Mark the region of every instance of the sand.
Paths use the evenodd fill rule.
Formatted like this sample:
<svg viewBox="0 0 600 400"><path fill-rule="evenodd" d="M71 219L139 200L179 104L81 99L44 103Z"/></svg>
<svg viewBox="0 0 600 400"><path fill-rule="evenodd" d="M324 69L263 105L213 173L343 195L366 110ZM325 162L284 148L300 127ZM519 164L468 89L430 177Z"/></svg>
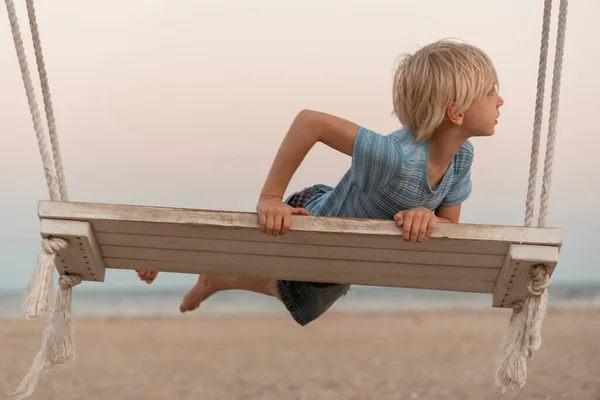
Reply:
<svg viewBox="0 0 600 400"><path fill-rule="evenodd" d="M493 384L494 358L507 325L508 310L491 310L486 311L406 312L378 314L340 314L332 312L306 327L300 327L285 315L257 316L204 316L200 314L170 318L130 318L76 319L77 360L59 366L44 376L31 400L185 399L212 400L262 399L266 400L461 399L501 399ZM529 376L525 388L501 398L552 400L556 399L600 400L600 311L550 311L544 324L542 349L529 364ZM39 346L42 321L2 320L0 328L0 398L19 383Z"/></svg>

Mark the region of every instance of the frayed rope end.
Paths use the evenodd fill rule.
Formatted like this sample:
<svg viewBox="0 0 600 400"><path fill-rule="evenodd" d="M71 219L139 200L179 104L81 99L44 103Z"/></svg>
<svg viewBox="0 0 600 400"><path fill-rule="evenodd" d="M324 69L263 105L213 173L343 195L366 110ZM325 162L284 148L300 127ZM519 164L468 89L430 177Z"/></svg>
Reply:
<svg viewBox="0 0 600 400"><path fill-rule="evenodd" d="M44 238L42 241L42 248L37 259L37 265L33 272L29 282L25 290L25 295L22 306L27 319L39 317L49 312L52 307L53 299L53 278L56 256L59 251L67 247L66 240L59 238Z"/></svg>
<svg viewBox="0 0 600 400"><path fill-rule="evenodd" d="M496 373L496 383L503 394L511 390L522 388L525 384L527 375L527 359L531 359L541 346L541 327L547 306L547 290L550 280L546 268L542 265L537 265L531 269L531 280L528 286L529 294L524 304L516 304L510 319L509 328L501 347L501 361Z"/></svg>
<svg viewBox="0 0 600 400"><path fill-rule="evenodd" d="M41 376L56 365L64 363L75 358L74 333L73 333L71 317L72 303L72 295L73 287L82 282L81 277L74 275L62 275L59 280L59 289L49 322L43 333L42 346L35 358L31 367L18 388L12 391L7 400L21 400L30 396L34 391Z"/></svg>

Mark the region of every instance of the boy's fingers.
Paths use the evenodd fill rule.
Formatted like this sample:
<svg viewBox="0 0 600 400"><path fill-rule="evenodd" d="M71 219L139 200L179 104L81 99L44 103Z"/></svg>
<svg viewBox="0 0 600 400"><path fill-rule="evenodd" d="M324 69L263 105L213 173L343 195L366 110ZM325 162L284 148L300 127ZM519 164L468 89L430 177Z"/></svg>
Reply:
<svg viewBox="0 0 600 400"><path fill-rule="evenodd" d="M274 215L273 226L273 230L272 235L275 236L279 235L281 231L283 223L285 216L283 215L276 215L275 217Z"/></svg>
<svg viewBox="0 0 600 400"><path fill-rule="evenodd" d="M272 235L276 236L280 234L280 233L285 215L279 214L275 214L273 218L273 226Z"/></svg>
<svg viewBox="0 0 600 400"><path fill-rule="evenodd" d="M403 237L404 241L408 242L410 239L410 234L413 221L413 219L411 215L406 215L402 224L403 230Z"/></svg>
<svg viewBox="0 0 600 400"><path fill-rule="evenodd" d="M418 215L414 217L411 228L410 239L411 242L416 242L417 240L420 228L422 219L422 215L418 214Z"/></svg>
<svg viewBox="0 0 600 400"><path fill-rule="evenodd" d="M290 231L292 225L293 219L292 215L310 215L310 214L306 209L302 208L297 208L289 207L290 213L285 213L283 217L283 225L282 225L280 234L284 234Z"/></svg>
<svg viewBox="0 0 600 400"><path fill-rule="evenodd" d="M260 229L263 234L266 230L266 217L265 213L259 213L259 218Z"/></svg>
<svg viewBox="0 0 600 400"><path fill-rule="evenodd" d="M403 224L403 214L404 213L400 212L396 214L395 213L394 219L397 225L400 226Z"/></svg>
<svg viewBox="0 0 600 400"><path fill-rule="evenodd" d="M426 237L429 226L431 224L431 220L429 219L430 220L425 220L421 223L418 234L417 238L417 242L422 242Z"/></svg>
<svg viewBox="0 0 600 400"><path fill-rule="evenodd" d="M274 217L273 214L269 213L266 217L266 225L265 230L264 232L269 235L273 234L272 233L273 227L273 221Z"/></svg>
<svg viewBox="0 0 600 400"><path fill-rule="evenodd" d="M302 208L292 208L292 214L297 215L310 215L310 214L306 209Z"/></svg>
<svg viewBox="0 0 600 400"><path fill-rule="evenodd" d="M283 223L280 234L282 235L288 232L291 227L292 223L292 218L291 214L286 214L283 219Z"/></svg>

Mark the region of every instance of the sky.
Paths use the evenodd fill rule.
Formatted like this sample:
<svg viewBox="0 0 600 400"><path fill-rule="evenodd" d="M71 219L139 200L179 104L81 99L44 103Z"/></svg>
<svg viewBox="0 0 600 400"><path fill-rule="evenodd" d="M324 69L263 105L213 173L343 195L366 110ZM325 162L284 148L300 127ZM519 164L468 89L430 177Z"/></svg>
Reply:
<svg viewBox="0 0 600 400"><path fill-rule="evenodd" d="M51 90L70 200L82 201L254 211L257 198L277 148L296 114L305 107L338 115L384 134L400 128L392 113L391 80L397 57L441 38L456 37L483 48L492 58L499 72L501 94L505 101L495 136L474 139L473 193L463 207L462 223L523 225L535 100L543 2L471 0L439 1L369 0L281 2L273 0L155 1L141 0L90 2L66 0L37 3L37 14ZM598 123L600 83L597 74L600 2L583 0L570 3L548 225L564 228L564 242L554 282L600 282L600 272L595 254L600 194L597 156L600 146ZM0 195L0 290L25 287L40 249L37 202L49 197L7 18L3 10L0 37ZM350 158L320 144L310 152L292 180L288 192L316 183L335 184L350 165ZM16 2L34 84L39 87L24 4ZM107 287L133 287L140 284L132 271L108 271ZM549 95L551 81L558 0L555 0L547 89ZM162 285L190 284L190 276L170 275L156 281ZM547 97L542 136L546 136L549 101Z"/></svg>

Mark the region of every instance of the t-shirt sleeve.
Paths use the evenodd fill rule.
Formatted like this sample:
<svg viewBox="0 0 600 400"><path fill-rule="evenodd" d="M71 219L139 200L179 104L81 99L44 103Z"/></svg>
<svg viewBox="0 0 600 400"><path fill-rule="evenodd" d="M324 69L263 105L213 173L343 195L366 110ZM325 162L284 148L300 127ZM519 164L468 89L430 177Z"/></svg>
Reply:
<svg viewBox="0 0 600 400"><path fill-rule="evenodd" d="M363 127L359 127L354 144L350 174L353 183L362 190L366 192L377 190L389 182L397 171L402 162L402 154L398 145L392 136L379 134Z"/></svg>
<svg viewBox="0 0 600 400"><path fill-rule="evenodd" d="M457 179L444 199L441 205L446 206L451 206L459 204L467 200L472 191L471 169L474 153L473 145L469 142L466 142L457 160Z"/></svg>

